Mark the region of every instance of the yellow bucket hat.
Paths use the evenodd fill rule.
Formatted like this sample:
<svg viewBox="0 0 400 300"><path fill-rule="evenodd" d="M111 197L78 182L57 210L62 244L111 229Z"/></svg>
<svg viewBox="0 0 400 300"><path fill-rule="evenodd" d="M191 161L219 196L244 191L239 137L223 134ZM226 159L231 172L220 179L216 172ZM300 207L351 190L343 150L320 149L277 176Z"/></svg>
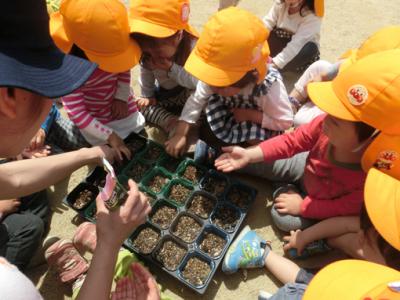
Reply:
<svg viewBox="0 0 400 300"><path fill-rule="evenodd" d="M163 38L168 37L174 34L179 30L184 30L196 37L198 36L197 31L188 23L190 12L190 0L131 0L130 3L129 17L130 33L139 33L158 38Z"/></svg>
<svg viewBox="0 0 400 300"><path fill-rule="evenodd" d="M360 59L369 55L379 52L400 48L400 26L389 26L381 29L376 32L364 41L360 47L356 49L352 49L348 51L341 56L341 59L346 59L342 63L340 67L340 72L346 69L351 65Z"/></svg>
<svg viewBox="0 0 400 300"><path fill-rule="evenodd" d="M364 153L362 159L362 166L365 172L368 172L364 191L365 203L368 214L375 228L385 240L400 251L400 136L390 136L381 132L368 147Z"/></svg>
<svg viewBox="0 0 400 300"><path fill-rule="evenodd" d="M100 69L108 72L115 73L126 71L130 69L139 62L141 51L138 45L129 35L128 13L126 8L122 2L118 0L65 0L61 2L60 11L51 15L50 22L50 33L56 45L67 54L71 49L73 44L75 44L84 51L89 60L98 64Z"/></svg>
<svg viewBox="0 0 400 300"><path fill-rule="evenodd" d="M324 111L338 118L351 121L361 121L388 134L400 134L400 104L399 100L400 80L400 49L396 49L372 54L356 62L331 81L325 82L312 82L307 85L308 95L315 104Z"/></svg>
<svg viewBox="0 0 400 300"><path fill-rule="evenodd" d="M259 82L265 79L267 64L267 60L270 52L268 44L266 40L269 33L260 19L248 11L234 7L229 7L218 12L211 17L206 24L195 47L186 62L184 67L187 71L200 80L210 85L220 87L228 86L238 81L249 71L253 69L257 69L260 75Z"/></svg>
<svg viewBox="0 0 400 300"><path fill-rule="evenodd" d="M357 300L381 300L385 299L396 300L400 300L400 272L391 268L378 264L366 261L356 260L343 260L333 263L327 266L317 273L308 286L303 296L303 300Z"/></svg>
<svg viewBox="0 0 400 300"><path fill-rule="evenodd" d="M324 15L324 0L314 0L314 8L316 16L321 17L321 19Z"/></svg>

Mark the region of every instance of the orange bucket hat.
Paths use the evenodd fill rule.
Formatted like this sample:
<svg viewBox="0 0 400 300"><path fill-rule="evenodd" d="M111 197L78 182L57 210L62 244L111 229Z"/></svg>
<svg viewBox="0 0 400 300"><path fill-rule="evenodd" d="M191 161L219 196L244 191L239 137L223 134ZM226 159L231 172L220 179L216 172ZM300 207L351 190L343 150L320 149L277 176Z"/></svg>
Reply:
<svg viewBox="0 0 400 300"><path fill-rule="evenodd" d="M220 11L212 16L206 24L195 47L186 62L184 67L187 71L200 80L210 85L220 87L228 86L238 81L250 70L257 69L259 73L259 83L265 78L267 64L267 59L270 53L268 44L266 40L269 33L260 19L248 11L234 7L230 7Z"/></svg>
<svg viewBox="0 0 400 300"><path fill-rule="evenodd" d="M137 43L129 37L128 13L126 8L122 2L118 0L65 0L61 2L60 11L51 15L50 22L50 32L55 43L61 50L67 53L71 50L73 44L75 44L84 51L89 60L98 64L100 69L108 72L115 73L126 71L130 69L139 62L141 51Z"/></svg>
<svg viewBox="0 0 400 300"><path fill-rule="evenodd" d="M385 299L400 300L400 272L394 269L378 264L366 261L349 259L335 262L327 266L317 273L311 281L304 294L303 300L314 300L318 299L329 300L353 300L357 299L364 300L381 300Z"/></svg>
<svg viewBox="0 0 400 300"><path fill-rule="evenodd" d="M400 26L389 26L381 29L376 32L363 42L361 46L357 49L352 49L348 51L341 56L341 59L347 59L340 65L340 71L342 71L349 67L352 64L362 58L375 53L400 48Z"/></svg>
<svg viewBox="0 0 400 300"><path fill-rule="evenodd" d="M324 0L314 0L314 5L315 15L322 18L324 15Z"/></svg>
<svg viewBox="0 0 400 300"><path fill-rule="evenodd" d="M196 37L198 36L197 31L188 24L190 12L190 0L130 0L129 20L130 32L133 33L139 33L158 38L163 38L171 36L180 30L184 30Z"/></svg>
<svg viewBox="0 0 400 300"><path fill-rule="evenodd" d="M360 121L365 123L388 134L400 134L400 120L399 122L400 110L399 94L400 86L400 49L396 49L372 54L356 62L338 75L334 80L326 82L314 82L307 85L308 94L312 101L320 108L329 114L341 119L352 121Z"/></svg>
<svg viewBox="0 0 400 300"><path fill-rule="evenodd" d="M395 248L400 250L400 136L392 136L382 133L380 133L367 148L362 157L362 166L365 172L368 172L364 193L365 195L365 203L368 214L374 226L381 236Z"/></svg>

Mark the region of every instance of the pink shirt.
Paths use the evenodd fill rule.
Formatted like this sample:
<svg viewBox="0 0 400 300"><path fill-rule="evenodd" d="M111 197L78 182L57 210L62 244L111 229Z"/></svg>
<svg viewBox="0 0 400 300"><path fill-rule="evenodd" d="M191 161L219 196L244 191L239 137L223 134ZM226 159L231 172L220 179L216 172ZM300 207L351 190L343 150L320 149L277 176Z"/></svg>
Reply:
<svg viewBox="0 0 400 300"><path fill-rule="evenodd" d="M111 113L111 106L114 99L121 100L127 102L129 115L136 113L138 109L130 88L130 71L119 73L108 73L97 68L84 85L72 93L62 98L64 106L69 117L81 131L85 131L91 135L103 140L107 140L109 135L114 131L106 125L113 120Z"/></svg>
<svg viewBox="0 0 400 300"><path fill-rule="evenodd" d="M301 207L301 215L308 218L323 219L335 216L346 215L359 215L363 200L363 192L366 175L358 164L341 164L332 160L329 154L330 147L328 137L323 133L322 128L323 121L326 116L326 113L314 119L311 123L301 126L293 132L270 139L260 144L266 162L272 162L278 159L283 159L291 157L298 153L309 151L304 173L303 178L304 185L308 195L305 197Z"/></svg>

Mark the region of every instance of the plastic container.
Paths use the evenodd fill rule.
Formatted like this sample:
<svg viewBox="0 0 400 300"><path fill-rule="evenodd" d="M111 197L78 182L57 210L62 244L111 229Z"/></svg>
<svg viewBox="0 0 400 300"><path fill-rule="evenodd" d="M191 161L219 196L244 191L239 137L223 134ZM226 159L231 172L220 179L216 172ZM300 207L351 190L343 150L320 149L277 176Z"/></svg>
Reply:
<svg viewBox="0 0 400 300"><path fill-rule="evenodd" d="M178 206L184 206L193 193L194 189L193 185L181 179L174 179L170 181L163 194L165 198L169 200L170 202L174 203ZM183 191L188 194L183 198L185 199L178 199L176 196L172 195L174 189L175 191L177 186L180 186Z"/></svg>
<svg viewBox="0 0 400 300"><path fill-rule="evenodd" d="M81 212L83 212L85 208L89 206L96 198L99 192L99 189L95 186L89 184L85 182L83 182L73 189L73 191L66 197L66 201L70 207L71 207L75 210ZM91 194L91 196L87 195L91 199L82 205L78 205L77 201L83 191L89 191Z"/></svg>

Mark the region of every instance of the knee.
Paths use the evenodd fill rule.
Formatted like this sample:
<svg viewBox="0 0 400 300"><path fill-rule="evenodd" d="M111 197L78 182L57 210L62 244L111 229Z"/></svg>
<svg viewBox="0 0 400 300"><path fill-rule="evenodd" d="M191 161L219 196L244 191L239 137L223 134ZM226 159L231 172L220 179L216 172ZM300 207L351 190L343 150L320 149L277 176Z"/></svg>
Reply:
<svg viewBox="0 0 400 300"><path fill-rule="evenodd" d="M45 225L43 220L39 217L35 215L31 214L25 214L25 223L22 227L19 233L19 235L23 238L28 242L30 241L34 243L35 243L41 239L44 233L45 229Z"/></svg>
<svg viewBox="0 0 400 300"><path fill-rule="evenodd" d="M300 228L302 226L297 221L297 217L292 216L287 214L282 214L278 212L274 206L272 206L271 210L271 214L272 220L275 226L282 231L286 232L290 232L291 230L295 230Z"/></svg>

